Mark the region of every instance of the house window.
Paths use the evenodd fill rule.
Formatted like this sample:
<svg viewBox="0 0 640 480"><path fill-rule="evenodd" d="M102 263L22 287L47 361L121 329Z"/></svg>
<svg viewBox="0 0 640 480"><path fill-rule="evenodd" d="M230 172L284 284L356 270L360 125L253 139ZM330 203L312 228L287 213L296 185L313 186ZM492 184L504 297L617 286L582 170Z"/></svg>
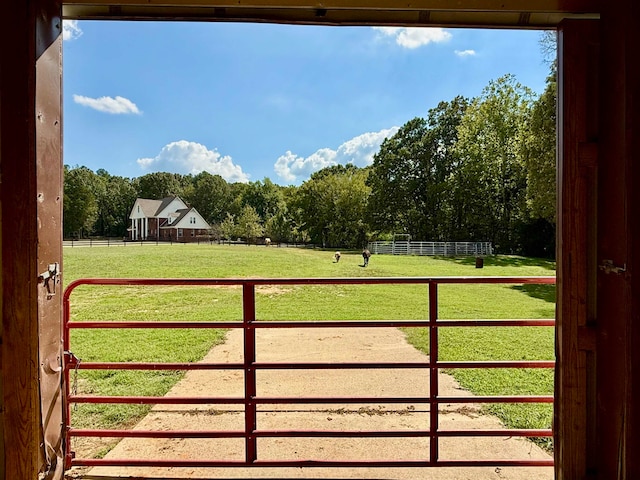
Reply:
<svg viewBox="0 0 640 480"><path fill-rule="evenodd" d="M195 230L193 229L191 229L191 237L194 237L195 235Z"/></svg>
<svg viewBox="0 0 640 480"><path fill-rule="evenodd" d="M183 229L178 229L178 233L177 234L178 238L179 238L183 236Z"/></svg>

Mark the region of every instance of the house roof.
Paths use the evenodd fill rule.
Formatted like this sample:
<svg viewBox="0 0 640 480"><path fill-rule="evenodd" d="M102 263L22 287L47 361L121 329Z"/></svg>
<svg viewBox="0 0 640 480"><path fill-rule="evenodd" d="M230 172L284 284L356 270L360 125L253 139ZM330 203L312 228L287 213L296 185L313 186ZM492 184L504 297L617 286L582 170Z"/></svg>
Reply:
<svg viewBox="0 0 640 480"><path fill-rule="evenodd" d="M178 197L174 196L170 196L164 198L160 200L139 198L138 197L137 202L140 206L145 216L149 218L155 217L163 210L174 200Z"/></svg>
<svg viewBox="0 0 640 480"><path fill-rule="evenodd" d="M195 210L192 208L189 208L185 209L180 209L175 212L179 215L173 220L173 223L178 224L191 210Z"/></svg>
<svg viewBox="0 0 640 480"><path fill-rule="evenodd" d="M164 197L163 199L158 201L159 205L157 209L154 214L154 216L156 216L163 210L174 200L178 197L175 196Z"/></svg>
<svg viewBox="0 0 640 480"><path fill-rule="evenodd" d="M180 198L176 196L170 196L159 200L138 198L136 201L147 218L158 218L162 221L158 228L165 229L177 228L178 224L191 212L195 212L208 228L208 224L194 207L181 208L174 211L167 212L161 217L158 216L167 209L167 207L175 200ZM170 224L166 219L167 217L171 219ZM180 200L183 205L185 204Z"/></svg>
<svg viewBox="0 0 640 480"><path fill-rule="evenodd" d="M139 198L137 200L138 205L141 207L142 211L146 217L154 217L156 213L161 202L160 200L156 200Z"/></svg>
<svg viewBox="0 0 640 480"><path fill-rule="evenodd" d="M208 224L194 207L189 208L176 210L172 215L173 219L171 223L172 224L164 223L159 227L162 229L168 229L185 228L179 226L180 222L187 216L192 212L198 215L203 222L207 225L207 228L209 228ZM193 228L192 226L187 228ZM196 227L199 229L200 227Z"/></svg>
<svg viewBox="0 0 640 480"><path fill-rule="evenodd" d="M177 210L171 214L172 218L173 218L170 225L163 224L162 228L177 228L178 223L191 211L196 211L192 206L191 208L181 209Z"/></svg>

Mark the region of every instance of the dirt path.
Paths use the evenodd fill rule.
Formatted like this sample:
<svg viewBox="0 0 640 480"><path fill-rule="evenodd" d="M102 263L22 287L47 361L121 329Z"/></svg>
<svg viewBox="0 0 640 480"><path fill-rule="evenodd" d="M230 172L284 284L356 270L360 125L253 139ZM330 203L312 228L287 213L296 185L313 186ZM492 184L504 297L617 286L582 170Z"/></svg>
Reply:
<svg viewBox="0 0 640 480"><path fill-rule="evenodd" d="M362 329L324 329L258 329L257 334L257 361L291 362L320 361L386 362L391 361L423 361L425 356L407 343L402 332L392 328ZM380 468L135 468L99 467L78 478L246 478L405 479L472 480L514 480L553 479L553 469L549 467L442 469ZM429 372L422 370L399 369L395 370L295 371L258 371L258 396L428 396ZM408 404L346 405L280 405L259 407L258 429L378 430L427 429L429 422L429 406ZM293 459L338 460L408 459L428 459L429 441L417 438L353 439L266 438L257 440L259 460ZM244 439L124 439L106 457L111 458L243 460ZM136 429L240 430L244 428L244 413L238 406L204 405L157 406L137 425ZM512 437L440 439L439 450L441 460L488 459L550 459L549 455L527 440ZM234 371L191 371L167 394L173 396L243 396L243 373ZM465 428L488 429L502 427L496 418L479 414L478 404L443 405L439 421L441 429ZM242 331L230 331L225 343L213 348L203 362L242 362ZM442 373L439 379L441 395L469 395L449 376Z"/></svg>

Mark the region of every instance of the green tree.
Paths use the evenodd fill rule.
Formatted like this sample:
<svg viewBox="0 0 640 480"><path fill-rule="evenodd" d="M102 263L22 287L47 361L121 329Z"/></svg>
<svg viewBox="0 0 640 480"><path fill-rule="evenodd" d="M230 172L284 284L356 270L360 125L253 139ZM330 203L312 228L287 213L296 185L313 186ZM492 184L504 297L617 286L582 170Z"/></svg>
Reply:
<svg viewBox="0 0 640 480"><path fill-rule="evenodd" d="M212 175L207 172L203 172L192 178L192 186L185 195L184 200L196 208L201 215L211 224L219 223L223 221L229 208L231 190L229 184L219 175Z"/></svg>
<svg viewBox="0 0 640 480"><path fill-rule="evenodd" d="M449 102L442 102L435 108L430 110L428 116L430 151L432 157L430 163L432 169L429 176L429 183L425 188L435 233L433 238L441 241L460 240L467 240L465 236L461 235L460 226L463 213L454 201L454 187L452 180L455 170L460 167L456 147L458 140L458 132L459 126L469 105L469 100L463 96L458 96Z"/></svg>
<svg viewBox="0 0 640 480"><path fill-rule="evenodd" d="M185 187L189 184L188 179L179 174L163 172L154 172L137 178L134 183L136 189L140 198L155 199L161 199L170 196L183 196Z"/></svg>
<svg viewBox="0 0 640 480"><path fill-rule="evenodd" d="M137 196L137 192L129 179L117 176L113 176L103 169L99 169L96 173L102 185L97 196L98 210L98 220L96 223L99 235L122 237L126 236L127 229L129 224L129 214Z"/></svg>
<svg viewBox="0 0 640 480"><path fill-rule="evenodd" d="M250 182L243 191L242 196L242 203L243 207L247 205L252 206L258 214L263 222L265 222L285 208L281 188L273 183L268 177L262 181Z"/></svg>
<svg viewBox="0 0 640 480"><path fill-rule="evenodd" d="M526 172L523 157L523 133L530 110L533 96L530 90L518 83L513 75L507 75L489 83L482 95L474 100L467 109L458 130L458 140L456 147L459 163L454 175L454 200L464 215L461 227L470 240L480 240L491 241L500 252L515 252L518 248L517 226L524 216L526 188Z"/></svg>
<svg viewBox="0 0 640 480"><path fill-rule="evenodd" d="M293 241L293 233L292 224L285 211L281 210L275 215L268 219L265 225L265 235L269 237L272 241L277 243Z"/></svg>
<svg viewBox="0 0 640 480"><path fill-rule="evenodd" d="M298 231L308 231L312 242L321 244L325 247L332 247L353 248L360 247L367 241L369 226L366 220L367 203L371 190L366 184L367 170L359 168L353 165L338 165L323 169L313 174L310 179L303 183L298 190L295 202L295 208L298 218Z"/></svg>
<svg viewBox="0 0 640 480"><path fill-rule="evenodd" d="M527 176L527 200L531 216L543 219L554 225L556 221L556 105L557 91L556 72L554 67L548 77L545 90L539 98L535 101L529 117L525 139L524 154Z"/></svg>
<svg viewBox="0 0 640 480"><path fill-rule="evenodd" d="M98 185L100 181L93 171L84 166L80 167L70 168L64 165L64 193L63 216L63 229L65 237L75 236L82 238L93 230L96 221L98 217L98 204L95 192L99 189Z"/></svg>
<svg viewBox="0 0 640 480"><path fill-rule="evenodd" d="M557 88L555 63L553 63L545 90L535 102L528 120L524 138L524 155L527 179L527 188L526 193L527 205L526 216L520 228L520 242L523 254L533 256L553 258L555 254L556 220L556 110Z"/></svg>
<svg viewBox="0 0 640 480"><path fill-rule="evenodd" d="M415 118L406 123L394 136L384 141L379 152L375 155L368 182L372 189L369 207L373 227L380 232L407 233L416 239L429 240L443 240L451 238L455 216L452 215L450 178L457 163L454 149L457 139L457 130L469 102L464 97L457 97L449 102L440 102L436 108L430 110L427 119Z"/></svg>
<svg viewBox="0 0 640 480"><path fill-rule="evenodd" d="M237 231L237 227L234 216L227 212L226 218L220 223L219 228L220 233L222 238L228 240L232 240L238 236Z"/></svg>
<svg viewBox="0 0 640 480"><path fill-rule="evenodd" d="M247 243L255 242L258 237L262 236L263 230L260 217L253 207L246 205L237 219L237 232L243 237Z"/></svg>
<svg viewBox="0 0 640 480"><path fill-rule="evenodd" d="M368 182L372 189L372 194L369 202L372 223L376 229L400 233L408 233L415 237L425 239L420 231L425 222L425 214L419 192L421 185L425 180L423 165L430 156L428 143L426 137L428 129L426 119L414 118L401 127L394 136L385 140L381 146L380 150L374 157L373 168Z"/></svg>
<svg viewBox="0 0 640 480"><path fill-rule="evenodd" d="M249 183L243 183L237 182L229 185L230 189L229 203L228 208L228 212L235 216L239 216L242 212L244 205L245 207L244 198L245 193L249 188Z"/></svg>

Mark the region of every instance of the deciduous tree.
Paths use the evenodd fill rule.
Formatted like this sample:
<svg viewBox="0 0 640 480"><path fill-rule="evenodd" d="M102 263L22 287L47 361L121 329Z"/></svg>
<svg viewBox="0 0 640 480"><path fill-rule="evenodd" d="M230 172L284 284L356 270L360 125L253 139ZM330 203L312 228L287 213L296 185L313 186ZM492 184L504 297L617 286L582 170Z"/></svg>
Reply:
<svg viewBox="0 0 640 480"><path fill-rule="evenodd" d="M236 222L237 226L237 232L243 237L247 243L255 243L256 239L263 235L263 229L260 217L257 213L254 208L249 205L246 205L238 217Z"/></svg>
<svg viewBox="0 0 640 480"><path fill-rule="evenodd" d="M393 233L409 233L414 239L427 240L449 240L455 230L455 217L452 202L450 179L453 170L457 165L455 147L457 140L457 130L468 104L465 98L457 97L449 102L440 102L436 108L430 110L427 119L415 118L403 126L392 138L385 140L375 156L368 182L373 189L369 204L372 224L377 231Z"/></svg>
<svg viewBox="0 0 640 480"><path fill-rule="evenodd" d="M226 214L229 210L230 196L231 190L229 184L219 175L213 175L207 172L203 172L193 177L192 182L192 187L185 196L184 200L191 204L210 224L214 224L222 222L225 218Z"/></svg>
<svg viewBox="0 0 640 480"><path fill-rule="evenodd" d="M183 196L184 188L187 183L182 175L165 172L153 172L135 179L134 184L140 198L153 199L161 199L170 196Z"/></svg>
<svg viewBox="0 0 640 480"><path fill-rule="evenodd" d="M513 75L506 75L490 83L478 98L474 99L466 111L458 130L456 149L460 164L455 173L455 201L460 203L464 212L463 228L472 240L491 241L500 252L515 252L518 247L517 224L521 221L525 203L526 173L523 155L523 133L530 110L533 96L531 91L517 82Z"/></svg>
<svg viewBox="0 0 640 480"><path fill-rule="evenodd" d="M98 220L96 224L98 228L97 232L103 236L109 236L122 237L126 236L126 232L129 224L129 215L136 198L137 193L131 182L128 178L110 175L105 169L99 169L96 173L103 186L97 195L98 209Z"/></svg>
<svg viewBox="0 0 640 480"><path fill-rule="evenodd" d="M98 217L98 204L95 192L98 188L99 179L93 171L84 166L71 168L65 165L64 170L64 179L63 230L66 237L73 236L77 236L81 238L87 233L91 232Z"/></svg>
<svg viewBox="0 0 640 480"><path fill-rule="evenodd" d="M557 92L556 72L554 67L547 80L547 86L541 96L535 101L528 120L525 135L524 154L527 176L527 199L531 217L543 219L554 225L556 220L556 104Z"/></svg>
<svg viewBox="0 0 640 480"><path fill-rule="evenodd" d="M353 248L360 247L367 241L368 223L366 216L367 210L367 203L371 190L366 184L367 170L359 168L353 165L338 165L323 169L315 173L299 187L296 197L295 205L301 230L308 231L312 242L321 244L326 247L332 247Z"/></svg>

